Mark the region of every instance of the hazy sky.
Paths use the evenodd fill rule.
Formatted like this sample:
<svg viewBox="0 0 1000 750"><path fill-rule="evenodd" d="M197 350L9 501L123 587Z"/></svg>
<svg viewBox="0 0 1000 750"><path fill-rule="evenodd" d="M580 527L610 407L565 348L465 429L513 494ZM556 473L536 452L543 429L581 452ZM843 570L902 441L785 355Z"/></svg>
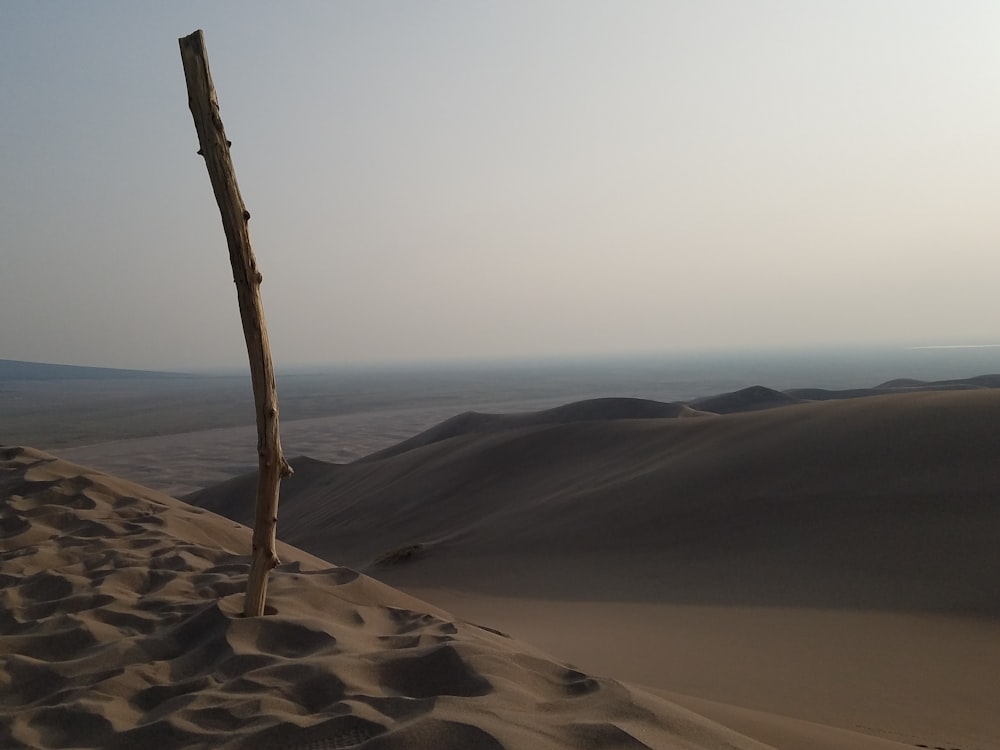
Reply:
<svg viewBox="0 0 1000 750"><path fill-rule="evenodd" d="M258 259L274 357L279 365L471 356L663 351L708 347L884 342L924 344L984 343L997 339L1000 257L1000 2L979 1L533 1L248 3L0 2L0 358L131 367L183 367L240 364L246 357L224 236L187 103L177 38L202 27Z"/></svg>

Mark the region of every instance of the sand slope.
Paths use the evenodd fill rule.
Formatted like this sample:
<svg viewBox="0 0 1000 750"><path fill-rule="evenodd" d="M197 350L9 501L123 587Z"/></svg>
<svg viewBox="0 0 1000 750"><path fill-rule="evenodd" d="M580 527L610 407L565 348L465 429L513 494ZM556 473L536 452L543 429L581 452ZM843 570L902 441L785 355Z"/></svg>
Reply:
<svg viewBox="0 0 1000 750"><path fill-rule="evenodd" d="M248 529L154 492L29 449L2 448L0 458L0 746L6 748L365 748L449 749L556 748L765 748L665 701L559 663L497 632L458 621L439 609L342 567L338 568L285 546L280 551L286 563L271 576L270 616L250 620L237 617L247 570Z"/></svg>
<svg viewBox="0 0 1000 750"><path fill-rule="evenodd" d="M652 419L539 425L449 438L376 461L334 466L301 459L302 472L284 486L279 532L305 549L356 565L466 617L488 621L584 667L703 700L877 737L880 741L976 750L995 747L1000 728L1000 492L1000 390L962 389L835 400L696 419ZM192 500L236 517L245 512L252 476L202 491ZM811 747L837 746L826 738Z"/></svg>
<svg viewBox="0 0 1000 750"><path fill-rule="evenodd" d="M360 460L368 462L400 454L414 449L450 438L464 435L490 433L525 427L583 422L629 419L655 419L702 416L703 413L682 404L634 398L596 398L571 403L549 409L539 411L502 414L470 411L461 413L393 446L380 450Z"/></svg>
<svg viewBox="0 0 1000 750"><path fill-rule="evenodd" d="M698 410L718 414L726 414L771 409L801 403L801 399L793 395L758 385L732 392L716 395L692 401L690 406Z"/></svg>
<svg viewBox="0 0 1000 750"><path fill-rule="evenodd" d="M795 605L1000 614L1000 558L994 545L1000 536L1000 430L1000 390L909 394L796 405L774 410L694 419L646 419L549 425L454 437L376 461L337 466L297 459L298 474L283 484L278 534L303 549L356 566L366 566L397 551L425 581L504 594L702 603ZM189 496L190 502L242 521L250 520L251 474ZM594 586L593 581L616 573L625 573L619 587ZM510 574L519 565L532 569L531 577Z"/></svg>

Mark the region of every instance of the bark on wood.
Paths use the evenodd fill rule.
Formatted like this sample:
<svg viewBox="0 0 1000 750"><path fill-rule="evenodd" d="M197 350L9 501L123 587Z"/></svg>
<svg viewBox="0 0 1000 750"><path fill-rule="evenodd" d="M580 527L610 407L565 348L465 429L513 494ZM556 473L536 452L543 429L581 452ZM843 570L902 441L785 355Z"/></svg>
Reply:
<svg viewBox="0 0 1000 750"><path fill-rule="evenodd" d="M202 30L198 30L179 41L191 112L218 206L227 239L249 359L257 422L259 471L250 573L243 614L250 617L263 615L269 571L278 564L275 544L279 482L293 472L283 456L280 442L276 384L259 287L262 279L251 246L248 228L250 215L244 204L238 187L207 58Z"/></svg>

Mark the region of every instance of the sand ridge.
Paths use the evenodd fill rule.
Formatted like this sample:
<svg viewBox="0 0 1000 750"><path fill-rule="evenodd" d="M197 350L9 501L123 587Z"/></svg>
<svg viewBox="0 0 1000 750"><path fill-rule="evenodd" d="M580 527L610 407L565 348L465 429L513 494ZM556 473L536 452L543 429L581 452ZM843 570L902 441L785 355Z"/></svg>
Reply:
<svg viewBox="0 0 1000 750"><path fill-rule="evenodd" d="M1 448L0 457L0 693L0 746L7 748L231 748L235 750L327 748L399 749L628 748L767 748L673 704L608 679L588 675L493 630L459 621L447 613L346 568L333 567L283 544L279 551L285 562L271 577L269 616L247 620L238 616L247 569L248 529L168 497L30 449Z"/></svg>

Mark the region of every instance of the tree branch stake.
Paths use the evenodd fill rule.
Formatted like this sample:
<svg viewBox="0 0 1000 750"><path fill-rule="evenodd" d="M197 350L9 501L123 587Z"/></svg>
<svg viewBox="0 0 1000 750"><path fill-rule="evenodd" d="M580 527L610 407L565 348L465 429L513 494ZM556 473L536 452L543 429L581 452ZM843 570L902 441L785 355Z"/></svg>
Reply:
<svg viewBox="0 0 1000 750"><path fill-rule="evenodd" d="M204 156L226 235L249 359L256 414L259 468L255 521L252 542L252 559L243 614L248 617L263 616L269 572L278 564L275 539L280 480L293 472L283 455L280 443L276 385L260 291L261 276L252 250L248 229L249 215L240 194L221 117L216 93L211 76L202 31L198 30L179 41L188 94L189 103L200 145L199 153Z"/></svg>

